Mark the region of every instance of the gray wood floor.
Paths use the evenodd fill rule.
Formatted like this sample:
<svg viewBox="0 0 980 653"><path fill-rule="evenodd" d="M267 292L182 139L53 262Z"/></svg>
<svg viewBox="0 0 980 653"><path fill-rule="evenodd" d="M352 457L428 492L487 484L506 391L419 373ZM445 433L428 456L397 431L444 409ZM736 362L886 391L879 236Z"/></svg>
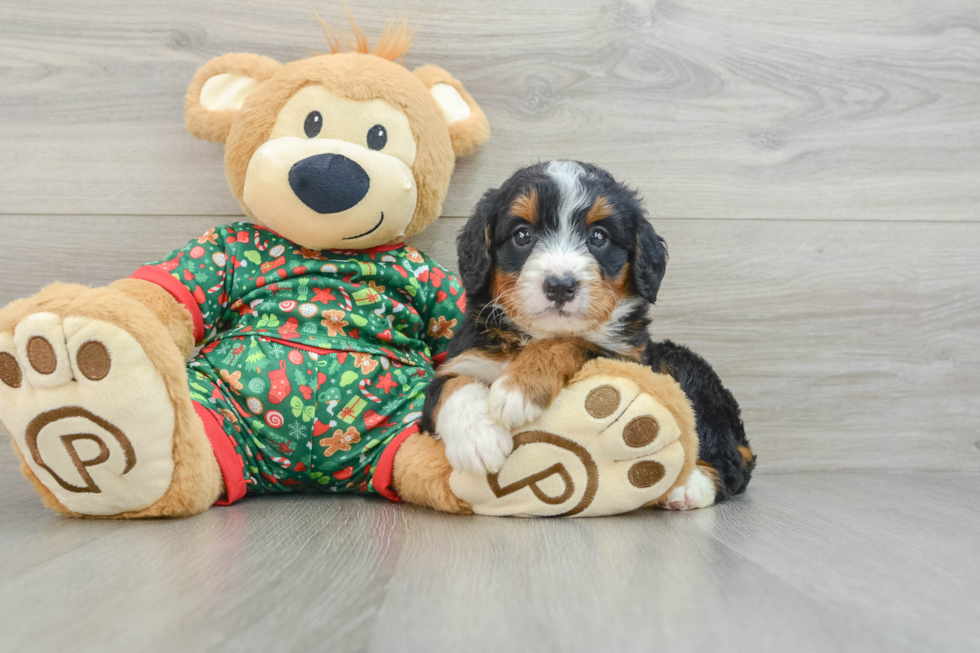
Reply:
<svg viewBox="0 0 980 653"><path fill-rule="evenodd" d="M129 523L68 520L41 509L37 498L9 464L0 475L3 509L0 524L0 649L6 651L300 651L749 651L976 651L980 645L980 568L976 556L980 535L980 478L976 474L904 472L832 472L759 476L744 496L710 509L688 513L641 512L625 516L573 521L455 517L359 497L302 496L254 499L186 520Z"/></svg>

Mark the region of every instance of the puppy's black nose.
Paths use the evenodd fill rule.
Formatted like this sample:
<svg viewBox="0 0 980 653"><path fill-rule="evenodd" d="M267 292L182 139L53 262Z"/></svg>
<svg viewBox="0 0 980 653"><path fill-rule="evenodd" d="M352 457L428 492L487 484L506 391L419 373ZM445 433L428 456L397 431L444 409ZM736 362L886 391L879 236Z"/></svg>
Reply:
<svg viewBox="0 0 980 653"><path fill-rule="evenodd" d="M546 278L543 284L544 293L547 298L560 306L573 298L578 288L579 283L574 277L566 275L562 277L550 276Z"/></svg>
<svg viewBox="0 0 980 653"><path fill-rule="evenodd" d="M298 198L308 207L320 214L337 213L348 209L359 203L367 194L370 184L370 177L358 163L340 154L319 154L300 160L291 167L288 177L289 183Z"/></svg>

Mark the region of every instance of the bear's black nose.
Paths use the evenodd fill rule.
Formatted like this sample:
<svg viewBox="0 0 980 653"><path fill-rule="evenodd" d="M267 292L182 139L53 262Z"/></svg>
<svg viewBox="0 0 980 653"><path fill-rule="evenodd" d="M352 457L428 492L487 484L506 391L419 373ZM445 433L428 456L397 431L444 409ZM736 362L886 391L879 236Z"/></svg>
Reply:
<svg viewBox="0 0 980 653"><path fill-rule="evenodd" d="M290 170L288 177L290 185L297 197L307 206L318 213L323 214L335 213L347 210L360 202L368 192L370 184L370 177L358 163L342 155L329 153L311 156L295 163Z"/></svg>

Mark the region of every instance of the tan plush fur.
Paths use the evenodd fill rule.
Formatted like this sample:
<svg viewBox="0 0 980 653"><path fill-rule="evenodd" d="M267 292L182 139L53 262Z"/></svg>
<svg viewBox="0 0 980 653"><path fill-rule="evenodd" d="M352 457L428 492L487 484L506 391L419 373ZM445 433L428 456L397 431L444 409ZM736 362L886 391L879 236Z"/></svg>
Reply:
<svg viewBox="0 0 980 653"><path fill-rule="evenodd" d="M570 383L574 383L598 375L611 375L627 378L633 381L646 393L654 397L668 409L677 421L681 431L679 439L682 445L685 455L683 467L675 482L663 496L667 496L673 488L684 485L697 464L699 444L695 424L695 416L690 401L673 378L665 375L655 373L647 367L638 364L607 359L598 359L588 362Z"/></svg>
<svg viewBox="0 0 980 653"><path fill-rule="evenodd" d="M163 378L175 413L174 449L173 453L175 466L170 487L160 499L145 509L115 515L110 518L165 517L189 516L205 511L220 497L223 487L221 475L202 425L194 410L187 391L184 357L165 326L152 311L131 295L115 288L90 288L78 285L57 283L49 286L33 297L14 301L0 313L0 330L12 330L16 324L32 313L49 312L63 317L76 316L100 320L113 324L125 330L135 338ZM48 507L74 517L93 517L74 513L65 507L36 479L19 452L23 471Z"/></svg>
<svg viewBox="0 0 980 653"><path fill-rule="evenodd" d="M253 154L267 140L280 111L295 93L307 85L320 84L334 95L357 101L380 100L405 113L415 139L416 153L411 169L417 186L417 203L403 237L417 235L440 215L457 157L471 152L490 137L486 116L458 80L440 68L428 65L411 72L395 61L404 57L412 37L405 24L389 24L372 54L363 34L352 19L355 43L325 25L334 54L317 56L283 65L267 57L245 53L230 53L211 60L196 72L185 97L185 124L190 133L200 139L225 143L225 172L232 192L246 214L253 218L243 201L246 171ZM28 315L41 311L63 316L87 317L116 325L134 336L163 378L175 413L174 468L171 484L161 499L147 508L115 517L184 516L205 511L221 494L224 484L209 442L188 395L184 360L193 350L193 323L188 312L163 289L143 280L123 280L98 289L56 283L32 298L16 301L0 311L0 330L10 330ZM399 478L407 500L454 512L467 512L468 506L454 497L448 487L449 466L440 443L425 435L415 435L403 444L396 459L396 486ZM454 87L469 107L470 116L451 125L429 87L441 83ZM247 79L231 79L233 102L210 102L210 106L230 107L214 110L205 107L200 98L208 81L220 74ZM82 516L68 510L34 476L18 450L24 472L47 505L70 516ZM353 52L339 53L342 38L352 46Z"/></svg>
<svg viewBox="0 0 980 653"><path fill-rule="evenodd" d="M197 71L185 96L185 124L188 131L198 139L224 143L228 136L235 114L233 110L217 111L209 111L200 104L201 91L206 81L217 74L227 73L250 77L262 81L271 77L280 67L279 63L267 57L246 53L229 53L211 60Z"/></svg>
<svg viewBox="0 0 980 653"><path fill-rule="evenodd" d="M444 442L436 440L426 433L417 433L410 436L402 443L395 456L393 474L393 483L396 493L406 502L429 507L442 511L461 514L472 514L470 506L453 494L449 486L449 479L452 469L445 455Z"/></svg>
<svg viewBox="0 0 980 653"><path fill-rule="evenodd" d="M431 65L426 65L415 69L414 73L428 89L438 83L445 83L455 88L470 107L471 115L466 119L450 125L449 129L454 152L457 157L469 155L490 138L490 129L489 124L483 111L459 81L454 78L444 69Z"/></svg>
<svg viewBox="0 0 980 653"><path fill-rule="evenodd" d="M175 300L171 294L158 285L141 279L123 279L112 283L109 287L120 291L132 297L144 305L159 320L171 337L184 358L189 357L194 347L193 322L185 307Z"/></svg>

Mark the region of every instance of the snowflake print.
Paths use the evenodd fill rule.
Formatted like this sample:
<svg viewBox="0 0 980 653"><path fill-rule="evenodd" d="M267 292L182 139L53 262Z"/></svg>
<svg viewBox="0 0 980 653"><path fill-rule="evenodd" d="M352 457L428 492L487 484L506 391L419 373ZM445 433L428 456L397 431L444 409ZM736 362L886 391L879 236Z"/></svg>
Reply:
<svg viewBox="0 0 980 653"><path fill-rule="evenodd" d="M288 428L290 438L294 440L298 440L303 438L308 434L308 429L298 422L291 422Z"/></svg>

